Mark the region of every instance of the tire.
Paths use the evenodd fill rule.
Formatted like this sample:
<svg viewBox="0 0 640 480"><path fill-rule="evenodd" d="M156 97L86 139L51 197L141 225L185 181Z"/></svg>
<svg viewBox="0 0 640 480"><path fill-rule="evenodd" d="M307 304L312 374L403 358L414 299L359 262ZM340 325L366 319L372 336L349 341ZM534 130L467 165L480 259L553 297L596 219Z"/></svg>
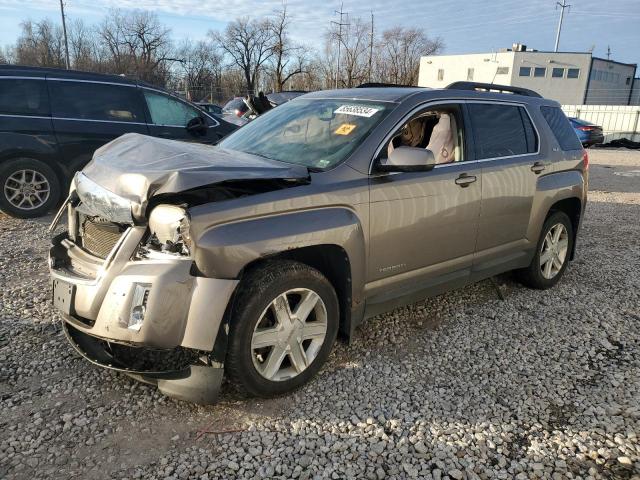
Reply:
<svg viewBox="0 0 640 480"><path fill-rule="evenodd" d="M540 238L537 244L536 251L531 263L528 267L517 272L520 282L529 287L542 290L553 287L562 277L568 265L571 251L573 247L574 237L573 227L568 215L561 211L555 211L550 214L544 223ZM548 250L550 240L553 244L553 235L560 231L560 237L555 249ZM549 260L541 264L545 258L551 259L551 268L549 268ZM547 241L547 235L552 236ZM560 226L560 224L564 229L564 234ZM558 269L558 263L562 264Z"/></svg>
<svg viewBox="0 0 640 480"><path fill-rule="evenodd" d="M59 179L55 173L49 166L42 162L34 159L24 158L6 162L0 166L0 210L11 216L18 218L33 218L43 216L58 204L61 189ZM21 188L26 188L27 195L19 192Z"/></svg>
<svg viewBox="0 0 640 480"><path fill-rule="evenodd" d="M339 310L337 296L331 284L319 271L304 264L292 261L275 261L268 262L247 274L240 283L230 320L229 342L225 367L228 379L242 390L253 396L271 397L295 390L310 380L327 360L336 338L339 325ZM303 299L307 299L307 305L315 305L306 318L305 323L287 316L290 311L295 314ZM280 323L276 314L274 302L279 302L281 317L284 321ZM275 343L273 335L280 339L281 344L255 348L260 344ZM284 305L284 297L288 300L288 310ZM311 338L303 338L313 332L315 336ZM272 375L276 364L281 367ZM258 332L272 336L259 336ZM319 337L324 328L324 338ZM309 292L316 293L317 299ZM304 308L299 317L304 316ZM288 339L281 340L288 335ZM285 343L290 350L286 350Z"/></svg>

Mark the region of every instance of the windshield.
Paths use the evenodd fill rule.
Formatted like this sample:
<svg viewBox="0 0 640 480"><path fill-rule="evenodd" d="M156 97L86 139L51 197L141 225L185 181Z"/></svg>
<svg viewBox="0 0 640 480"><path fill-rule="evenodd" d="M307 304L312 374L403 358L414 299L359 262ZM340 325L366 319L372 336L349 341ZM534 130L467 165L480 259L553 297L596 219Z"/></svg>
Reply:
<svg viewBox="0 0 640 480"><path fill-rule="evenodd" d="M240 151L288 163L298 164L317 169L329 169L347 158L364 139L373 128L378 125L395 105L383 102L300 98L286 103L257 118L228 137L219 144L223 148Z"/></svg>

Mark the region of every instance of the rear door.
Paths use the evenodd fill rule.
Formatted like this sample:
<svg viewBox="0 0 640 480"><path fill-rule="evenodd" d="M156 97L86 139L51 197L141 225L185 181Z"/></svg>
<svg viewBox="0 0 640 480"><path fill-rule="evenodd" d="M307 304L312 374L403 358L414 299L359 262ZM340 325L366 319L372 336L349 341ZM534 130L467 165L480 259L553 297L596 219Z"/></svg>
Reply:
<svg viewBox="0 0 640 480"><path fill-rule="evenodd" d="M140 91L135 85L61 79L48 79L48 84L50 96L54 130L58 141L61 157L70 171L80 170L91 158L96 149L123 134L131 132L147 134L148 130L145 121L145 110Z"/></svg>
<svg viewBox="0 0 640 480"><path fill-rule="evenodd" d="M472 125L476 160L482 165L482 202L473 275L479 277L486 277L505 270L524 261L537 239L527 238L537 180L550 166L540 151L538 134L525 106L521 104L489 102L470 102L467 106Z"/></svg>

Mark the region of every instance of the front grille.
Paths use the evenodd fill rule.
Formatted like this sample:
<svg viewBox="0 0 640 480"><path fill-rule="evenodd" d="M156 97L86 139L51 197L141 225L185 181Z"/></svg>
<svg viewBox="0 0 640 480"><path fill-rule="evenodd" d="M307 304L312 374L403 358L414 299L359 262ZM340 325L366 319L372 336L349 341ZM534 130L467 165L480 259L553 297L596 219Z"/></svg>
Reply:
<svg viewBox="0 0 640 480"><path fill-rule="evenodd" d="M121 236L123 231L119 225L97 217L85 218L82 224L82 245L85 250L94 255L104 259L111 252Z"/></svg>

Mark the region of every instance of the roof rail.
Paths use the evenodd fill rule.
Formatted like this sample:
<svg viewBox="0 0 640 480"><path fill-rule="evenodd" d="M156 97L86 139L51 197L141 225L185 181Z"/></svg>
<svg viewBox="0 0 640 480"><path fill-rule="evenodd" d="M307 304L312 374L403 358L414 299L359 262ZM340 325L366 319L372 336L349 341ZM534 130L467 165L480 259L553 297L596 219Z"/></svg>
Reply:
<svg viewBox="0 0 640 480"><path fill-rule="evenodd" d="M541 95L534 91L526 88L494 84L482 83L478 82L458 81L459 82L454 82L445 87L447 89L481 91L490 91L502 93L516 94L524 96L543 98Z"/></svg>
<svg viewBox="0 0 640 480"><path fill-rule="evenodd" d="M389 83L375 82L367 82L357 86L356 88L384 88L401 87L405 87L416 88L415 86Z"/></svg>

